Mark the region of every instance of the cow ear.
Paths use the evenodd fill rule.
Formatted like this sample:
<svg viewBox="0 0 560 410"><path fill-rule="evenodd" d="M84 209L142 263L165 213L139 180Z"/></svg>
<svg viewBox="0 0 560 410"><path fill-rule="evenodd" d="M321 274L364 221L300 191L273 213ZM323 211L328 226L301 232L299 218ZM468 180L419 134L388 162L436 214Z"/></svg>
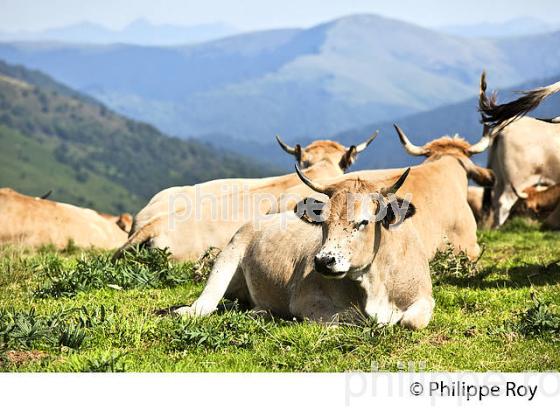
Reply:
<svg viewBox="0 0 560 410"><path fill-rule="evenodd" d="M294 209L294 213L302 220L305 222L313 224L321 224L324 220L323 210L325 203L316 199L308 197L297 203Z"/></svg>
<svg viewBox="0 0 560 410"><path fill-rule="evenodd" d="M355 160L356 160L358 152L356 146L352 145L345 153L342 157L340 161L339 165L342 170L345 170L352 165Z"/></svg>
<svg viewBox="0 0 560 410"><path fill-rule="evenodd" d="M414 204L402 198L394 196L393 198L389 200L386 208L387 210L385 217L383 218L381 222L384 228L389 229L390 226L396 223L401 223L405 220L415 215L416 211Z"/></svg>
<svg viewBox="0 0 560 410"><path fill-rule="evenodd" d="M490 169L474 166L470 171L469 176L479 185L483 187L493 187L495 183L496 178L494 172Z"/></svg>
<svg viewBox="0 0 560 410"><path fill-rule="evenodd" d="M494 173L491 169L479 167L470 160L459 159L459 162L463 167L467 173L468 178L472 179L474 181L479 185L483 187L493 187L495 183L496 178Z"/></svg>

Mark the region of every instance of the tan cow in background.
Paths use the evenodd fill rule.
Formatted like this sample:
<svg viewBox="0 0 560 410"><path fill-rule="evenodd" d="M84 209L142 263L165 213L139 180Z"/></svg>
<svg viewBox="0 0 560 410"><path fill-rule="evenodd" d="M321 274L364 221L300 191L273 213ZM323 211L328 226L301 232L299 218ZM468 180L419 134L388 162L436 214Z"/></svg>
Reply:
<svg viewBox="0 0 560 410"><path fill-rule="evenodd" d="M434 305L428 260L414 223L415 218L412 204L398 217L393 213L379 214L380 208L392 201L400 201L393 196L407 176L407 171L389 188L360 180L346 180L324 187L302 178L311 188L330 197L322 211L328 213L321 222L309 219L309 214L282 213L273 215L265 221L248 223L238 231L216 261L204 290L192 306L176 309L177 314L204 316L213 312L224 295L244 301L257 310L264 310L283 317L294 317L327 323L341 318L349 320L364 316L374 317L380 324L399 324L414 329L426 327L431 318ZM393 229L388 226L398 221L403 223Z"/></svg>
<svg viewBox="0 0 560 410"><path fill-rule="evenodd" d="M93 210L72 205L29 196L21 194L9 188L1 188L0 193L0 244L8 243L35 247L51 244L60 249L65 247L71 242L80 247L95 247L103 249L116 249L126 241L127 233L116 224L121 217L106 218Z"/></svg>
<svg viewBox="0 0 560 410"><path fill-rule="evenodd" d="M125 250L140 244L158 248L168 248L173 258L180 260L190 260L199 258L210 247L223 248L240 226L260 215L278 211L278 198L285 190L302 183L294 172L284 176L248 179L228 179L216 180L191 186L169 188L155 195L144 209L136 215L129 240L114 256L119 257ZM305 167L314 178L330 178L340 176L356 159L358 154L364 150L376 137L377 133L364 142L348 148L334 141L316 141L304 148L298 145L291 147L284 143L277 137L279 143L284 150L295 157L298 163Z"/></svg>

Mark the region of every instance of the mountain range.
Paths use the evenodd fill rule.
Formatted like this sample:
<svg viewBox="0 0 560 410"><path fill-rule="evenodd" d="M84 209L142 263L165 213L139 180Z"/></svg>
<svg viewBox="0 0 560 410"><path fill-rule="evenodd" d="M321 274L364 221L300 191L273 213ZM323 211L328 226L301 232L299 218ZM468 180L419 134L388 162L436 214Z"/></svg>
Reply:
<svg viewBox="0 0 560 410"><path fill-rule="evenodd" d="M380 136L361 154L351 170L402 167L418 164L423 161L423 157L412 157L403 150L393 126L394 122L403 128L413 143L421 145L441 136L458 134L472 143L478 141L482 133L482 128L478 111L478 97L472 97L462 101L415 114L394 119L390 121L374 122L365 126L353 128L327 137L349 146L359 143L378 130ZM293 169L293 161L278 150L276 142L271 140L258 143L236 141L219 134L215 134L204 140L211 142L218 149L230 150L256 158L267 158L267 162L288 171ZM512 87L498 90L499 102L506 102L519 97L516 91L528 90L547 85L560 81L560 74L552 77L522 83ZM547 99L533 112L529 114L538 118L552 118L560 115L560 93ZM489 93L494 88L496 73L488 73ZM486 152L474 157L474 161L482 165L486 164ZM303 138L293 142L303 145L308 144L312 139Z"/></svg>
<svg viewBox="0 0 560 410"><path fill-rule="evenodd" d="M37 31L0 32L0 41L51 41L87 44L101 44L122 43L144 45L172 45L196 43L212 40L232 35L239 31L232 26L224 23L210 23L191 26L183 26L167 24L153 24L145 19L138 19L133 21L120 30L110 29L101 25L89 22L82 22L67 26Z"/></svg>
<svg viewBox="0 0 560 410"><path fill-rule="evenodd" d="M166 132L184 138L194 136L209 140L215 135L246 141L268 141L278 132L290 140L328 136L353 128L401 117L458 102L476 93L480 73L484 68L495 74L494 87L507 87L533 79L551 77L560 72L560 31L523 37L492 39L464 38L373 15L354 15L305 29L284 29L241 34L214 41L179 47L155 47L124 45L93 46L44 43L0 43L0 58L41 70L74 89L93 96L116 111L136 119L149 122Z"/></svg>
<svg viewBox="0 0 560 410"><path fill-rule="evenodd" d="M278 173L277 169L242 156L214 149L203 143L168 137L150 125L129 119L117 114L95 100L56 82L44 74L0 61L0 187L10 187L29 195L41 195L52 189L52 199L89 207L106 212L134 212L140 209L154 193L170 186L186 185L218 178L237 177L259 177Z"/></svg>
<svg viewBox="0 0 560 410"><path fill-rule="evenodd" d="M397 123L405 132L411 141L418 146L441 136L458 134L472 143L478 141L482 135L482 127L478 110L478 97L473 97L457 103L445 106L432 110L408 116L388 122L379 122L346 131L333 136L332 138L343 143L350 144L354 143L359 136L367 135L374 130L380 130L380 135L373 145L362 154L356 165L356 169L367 169L401 167L418 164L423 161L424 157L412 157L404 151L392 124ZM519 97L517 91L528 90L552 84L560 80L560 74L548 78L526 82L507 89L498 90L498 102L507 102ZM560 115L560 95L556 94L544 101L535 111L527 114L539 118L553 118ZM474 161L482 165L486 165L486 152L473 157ZM496 76L490 72L488 79L489 91L495 88L494 81Z"/></svg>
<svg viewBox="0 0 560 410"><path fill-rule="evenodd" d="M477 37L497 38L526 36L546 33L560 30L560 23L553 24L534 17L521 17L498 23L494 22L483 22L474 24L456 25L451 25L439 27L438 30L450 34L462 37L476 38Z"/></svg>

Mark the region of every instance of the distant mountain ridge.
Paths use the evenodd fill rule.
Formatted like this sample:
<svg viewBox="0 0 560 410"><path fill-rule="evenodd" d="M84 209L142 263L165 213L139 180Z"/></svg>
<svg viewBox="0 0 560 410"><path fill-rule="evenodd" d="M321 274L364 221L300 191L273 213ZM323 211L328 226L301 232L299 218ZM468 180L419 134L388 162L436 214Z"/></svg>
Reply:
<svg viewBox="0 0 560 410"><path fill-rule="evenodd" d="M437 29L440 31L462 37L473 38L480 38L484 37L491 38L520 37L518 36L536 35L560 30L560 23L555 24L549 23L537 18L527 17L521 17L498 23L492 22L485 22L474 24L442 26Z"/></svg>
<svg viewBox="0 0 560 410"><path fill-rule="evenodd" d="M361 153L351 170L370 169L378 169L407 166L417 164L424 160L420 157L416 158L409 155L403 150L393 126L394 122L403 128L414 144L421 145L441 136L458 134L473 143L481 137L482 127L478 110L478 97L471 97L460 102L439 107L435 109L406 116L385 122L373 122L365 126L350 129L334 135L318 137L334 140L349 146L363 141L376 130L380 131L379 135L366 151ZM205 140L222 149L232 150L256 158L267 158L267 162L281 167L286 170L292 170L293 162L278 150L274 141L252 143L233 141L222 135L206 135ZM560 81L560 74L552 77L527 82L505 89L498 89L498 102L506 102L519 97L514 91L528 90ZM534 112L528 115L539 118L552 118L560 115L560 95L555 95L544 101ZM494 84L497 73L488 73L489 93L496 88ZM486 164L486 153L483 153L472 158L480 164ZM292 142L307 145L312 139L302 138Z"/></svg>
<svg viewBox="0 0 560 410"><path fill-rule="evenodd" d="M83 22L67 26L38 31L0 32L0 40L5 41L53 41L88 44L104 44L121 43L143 45L180 45L198 43L212 40L232 35L238 32L236 28L224 23L211 23L188 26L183 26L167 24L153 24L145 19L136 19L122 29L118 30L110 29L101 25L89 22Z"/></svg>
<svg viewBox="0 0 560 410"><path fill-rule="evenodd" d="M560 32L516 38L494 39L469 39L441 33L403 22L371 15L356 15L338 19L306 29L273 30L242 34L206 43L180 47L145 47L125 45L90 46L56 44L0 44L0 58L42 70L75 89L93 96L117 111L133 118L148 121L166 132L183 137L219 134L239 140L268 142L277 132L292 141L303 138L314 138L447 105L473 95L483 67L496 74L495 87L506 87L536 78L544 78L560 72Z"/></svg>
<svg viewBox="0 0 560 410"><path fill-rule="evenodd" d="M414 158L404 151L392 124L396 123L402 128L413 143L419 146L441 136L458 134L472 143L478 141L482 135L482 127L478 110L478 97L473 97L464 101L425 112L419 113L389 122L373 123L367 126L346 131L333 136L332 138L343 143L350 143L356 139L356 135L363 135L374 130L380 130L380 135L368 150L361 155L360 159L356 164L356 169L366 169L400 167L416 164L422 162L423 158ZM551 77L527 82L505 89L498 89L498 102L508 102L520 96L514 92L532 89L548 85L560 81L560 74ZM534 111L527 115L539 118L552 118L560 116L560 95L556 94L546 100ZM496 88L493 83L497 73L489 73L488 84L490 92ZM481 164L486 164L486 153L474 156L473 160Z"/></svg>
<svg viewBox="0 0 560 410"><path fill-rule="evenodd" d="M186 185L219 178L268 176L279 171L269 166L236 154L227 153L195 141L186 141L166 136L152 126L122 117L98 102L54 81L42 73L0 62L0 186L8 186L31 195L40 195L52 189L52 198L108 212L134 212L140 209L153 194L169 186Z"/></svg>

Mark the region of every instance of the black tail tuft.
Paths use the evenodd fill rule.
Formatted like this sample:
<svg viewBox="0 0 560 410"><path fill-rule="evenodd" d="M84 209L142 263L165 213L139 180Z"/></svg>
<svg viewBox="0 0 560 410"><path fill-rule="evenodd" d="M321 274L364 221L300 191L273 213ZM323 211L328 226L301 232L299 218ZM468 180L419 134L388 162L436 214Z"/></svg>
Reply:
<svg viewBox="0 0 560 410"><path fill-rule="evenodd" d="M493 93L489 98L486 94L486 80L484 71L481 77L479 104L479 112L481 113L482 123L488 126L495 127L508 124L513 121L525 115L536 108L542 101L550 95L560 90L558 83L547 87L538 88L530 91L521 92L522 96L516 100L500 105L496 104L496 93Z"/></svg>

